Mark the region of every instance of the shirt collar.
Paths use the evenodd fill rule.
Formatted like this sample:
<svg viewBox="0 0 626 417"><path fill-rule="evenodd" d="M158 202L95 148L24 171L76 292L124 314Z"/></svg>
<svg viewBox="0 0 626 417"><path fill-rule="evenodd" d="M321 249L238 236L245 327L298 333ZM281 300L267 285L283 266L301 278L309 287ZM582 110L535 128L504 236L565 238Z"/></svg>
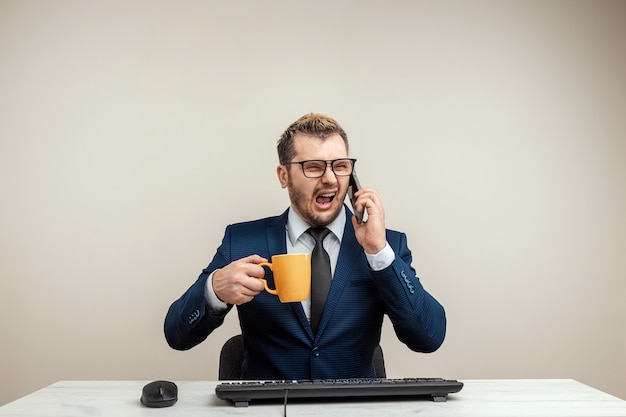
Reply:
<svg viewBox="0 0 626 417"><path fill-rule="evenodd" d="M293 246L297 241L311 226L308 224L290 207L288 214L287 229L287 234ZM342 209L336 219L326 226L336 237L340 244L344 232L346 219L345 209Z"/></svg>

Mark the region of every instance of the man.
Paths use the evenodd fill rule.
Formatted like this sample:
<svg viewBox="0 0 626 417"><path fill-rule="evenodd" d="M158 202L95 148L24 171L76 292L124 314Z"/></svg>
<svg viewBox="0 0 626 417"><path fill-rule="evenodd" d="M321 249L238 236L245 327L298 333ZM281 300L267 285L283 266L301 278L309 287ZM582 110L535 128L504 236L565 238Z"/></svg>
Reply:
<svg viewBox="0 0 626 417"><path fill-rule="evenodd" d="M367 214L367 220L359 224L344 202L355 160L349 159L347 135L334 119L320 114L308 114L295 121L283 134L278 143L279 165L276 172L281 186L288 189L291 206L280 216L227 226L222 243L212 261L192 286L170 308L165 320L165 335L170 347L181 350L189 349L203 341L216 328L222 324L226 314L237 304L246 357L242 366L242 379L308 379L374 377L373 353L380 341L383 318L387 313L399 339L415 352L432 352L441 345L445 337L446 321L444 309L422 286L411 265L412 257L404 234L386 229L382 201L376 190L364 188L357 192L355 210ZM320 319L311 317L311 300L293 303L281 303L278 298L263 291L264 268L258 265L277 254L312 252L316 243L309 228L326 228L330 230L322 242L330 260L332 281Z"/></svg>

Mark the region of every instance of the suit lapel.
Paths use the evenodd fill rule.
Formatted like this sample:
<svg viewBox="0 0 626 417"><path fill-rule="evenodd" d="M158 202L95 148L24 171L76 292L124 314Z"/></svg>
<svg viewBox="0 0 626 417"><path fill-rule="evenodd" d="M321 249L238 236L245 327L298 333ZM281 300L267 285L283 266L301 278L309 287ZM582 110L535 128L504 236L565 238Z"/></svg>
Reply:
<svg viewBox="0 0 626 417"><path fill-rule="evenodd" d="M270 256L287 253L286 236L286 228L288 217L288 209L281 216L277 217L276 221L271 224L266 231L267 241ZM292 302L291 305L293 311L301 325L311 340L313 340L314 336L312 330L301 303L299 302Z"/></svg>
<svg viewBox="0 0 626 417"><path fill-rule="evenodd" d="M270 257L279 254L284 254L287 252L286 241L286 227L288 215L288 209L283 214L277 217L275 221L270 224L266 231L267 243ZM270 263L271 259L269 259Z"/></svg>

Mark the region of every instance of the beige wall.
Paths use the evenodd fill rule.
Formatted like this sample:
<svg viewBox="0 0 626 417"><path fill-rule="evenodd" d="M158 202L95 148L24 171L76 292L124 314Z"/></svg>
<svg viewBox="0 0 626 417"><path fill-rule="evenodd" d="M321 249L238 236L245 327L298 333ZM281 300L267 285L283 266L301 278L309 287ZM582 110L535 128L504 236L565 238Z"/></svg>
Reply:
<svg viewBox="0 0 626 417"><path fill-rule="evenodd" d="M189 286L212 257L226 224L283 212L289 200L275 178L275 142L284 127L309 110L336 116L350 134L362 184L381 190L389 227L406 231L423 284L447 307L450 331L442 349L431 355L414 354L398 342L387 323L383 340L389 375L464 378L573 378L626 399L626 49L626 2L536 1L503 2L329 1L40 1L0 1L0 405L60 379L215 379L219 345L238 330L236 313L202 345L186 353L169 350L162 335L162 321L169 304Z"/></svg>

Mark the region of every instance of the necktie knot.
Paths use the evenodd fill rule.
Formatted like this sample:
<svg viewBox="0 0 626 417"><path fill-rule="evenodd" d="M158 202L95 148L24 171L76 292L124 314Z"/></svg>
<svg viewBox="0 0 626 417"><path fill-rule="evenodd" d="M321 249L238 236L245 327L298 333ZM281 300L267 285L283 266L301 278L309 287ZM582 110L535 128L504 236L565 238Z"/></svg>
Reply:
<svg viewBox="0 0 626 417"><path fill-rule="evenodd" d="M323 242L324 238L330 233L329 229L325 227L314 227L316 228L312 228L308 229L309 234L315 239L316 243L320 243Z"/></svg>

